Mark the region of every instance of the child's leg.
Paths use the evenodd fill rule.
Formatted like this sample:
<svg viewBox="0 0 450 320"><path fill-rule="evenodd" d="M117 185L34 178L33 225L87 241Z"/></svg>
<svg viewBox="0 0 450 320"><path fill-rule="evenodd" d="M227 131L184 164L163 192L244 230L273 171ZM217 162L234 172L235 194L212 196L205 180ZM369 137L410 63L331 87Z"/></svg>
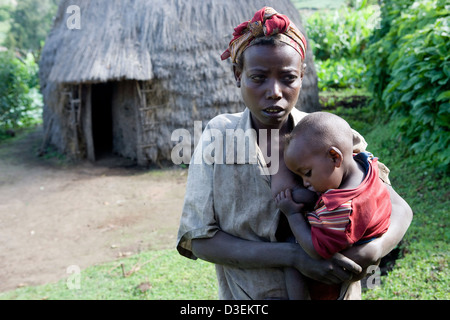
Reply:
<svg viewBox="0 0 450 320"><path fill-rule="evenodd" d="M285 268L284 271L285 275L286 285L289 300L310 300L310 296L308 288L305 277L297 270L293 268Z"/></svg>

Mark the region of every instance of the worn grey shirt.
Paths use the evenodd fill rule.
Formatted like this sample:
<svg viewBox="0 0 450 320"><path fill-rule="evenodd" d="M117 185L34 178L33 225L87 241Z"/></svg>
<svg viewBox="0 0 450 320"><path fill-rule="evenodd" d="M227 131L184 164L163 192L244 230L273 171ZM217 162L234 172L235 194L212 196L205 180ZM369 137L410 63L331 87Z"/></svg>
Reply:
<svg viewBox="0 0 450 320"><path fill-rule="evenodd" d="M177 248L180 254L192 259L197 259L192 251L192 239L211 238L219 230L246 240L273 242L277 241L275 235L280 217L280 213L272 196L270 175L267 174L267 167L262 153L257 144L256 136L248 135L246 148L250 150L243 158L237 156L239 146L235 145L234 149L226 148L226 134L240 129L244 132L251 133L252 127L249 109L240 113L219 115L209 122L195 151L190 164L184 204L178 235ZM287 297L284 275L282 268L265 268L245 269L228 266L216 265L220 299L262 299ZM354 142L356 151L365 151L366 144L363 138L355 132ZM295 125L307 114L294 108L290 116ZM225 138L221 141L224 149L220 148L220 135ZM254 146L256 153L254 158L251 151ZM355 290L357 298L361 291ZM218 142L214 146L211 141ZM235 160L230 162L231 157Z"/></svg>

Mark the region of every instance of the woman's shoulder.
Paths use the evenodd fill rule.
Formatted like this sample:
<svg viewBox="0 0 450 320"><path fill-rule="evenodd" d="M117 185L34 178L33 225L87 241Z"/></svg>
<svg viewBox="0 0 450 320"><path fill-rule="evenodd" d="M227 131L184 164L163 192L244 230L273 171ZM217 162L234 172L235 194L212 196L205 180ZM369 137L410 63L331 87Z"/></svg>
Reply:
<svg viewBox="0 0 450 320"><path fill-rule="evenodd" d="M233 113L226 113L218 115L213 118L207 123L206 128L209 129L217 129L221 131L225 132L226 129L235 129L238 125L245 117L246 112L244 111L245 112Z"/></svg>

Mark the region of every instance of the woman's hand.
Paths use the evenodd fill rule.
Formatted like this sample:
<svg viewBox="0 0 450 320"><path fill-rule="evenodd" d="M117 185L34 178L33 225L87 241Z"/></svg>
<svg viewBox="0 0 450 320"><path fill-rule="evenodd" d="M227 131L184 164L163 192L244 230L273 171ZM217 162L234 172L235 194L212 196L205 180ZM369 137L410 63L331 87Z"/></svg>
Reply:
<svg viewBox="0 0 450 320"><path fill-rule="evenodd" d="M381 250L381 246L379 245L378 240L374 240L370 242L363 245L354 246L341 252L342 254L354 261L355 261L363 268L362 272L358 275L353 277L353 281L360 280L364 278L367 272L367 268L371 266L379 264L382 256Z"/></svg>
<svg viewBox="0 0 450 320"><path fill-rule="evenodd" d="M322 259L318 260L305 256L299 252L298 257L298 262L293 266L304 275L308 277L327 284L339 284L345 281L351 280L355 275L359 275L363 269L357 263L345 256L337 252L331 259L327 260ZM300 251L304 253L301 249Z"/></svg>

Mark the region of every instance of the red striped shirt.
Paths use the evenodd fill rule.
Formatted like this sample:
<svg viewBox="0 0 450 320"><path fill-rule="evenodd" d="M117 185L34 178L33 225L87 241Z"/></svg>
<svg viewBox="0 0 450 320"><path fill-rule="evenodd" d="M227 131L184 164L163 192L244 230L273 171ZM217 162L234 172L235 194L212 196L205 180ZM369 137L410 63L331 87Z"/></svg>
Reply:
<svg viewBox="0 0 450 320"><path fill-rule="evenodd" d="M351 189L332 189L322 194L318 201L314 212L307 214L307 218L311 226L312 241L318 254L327 259L358 241L377 237L386 232L390 223L391 205L389 192L384 184L378 176L378 167L376 158L372 159L367 158L367 153L358 158L359 154L354 158L364 162L368 169L365 179L357 188Z"/></svg>

